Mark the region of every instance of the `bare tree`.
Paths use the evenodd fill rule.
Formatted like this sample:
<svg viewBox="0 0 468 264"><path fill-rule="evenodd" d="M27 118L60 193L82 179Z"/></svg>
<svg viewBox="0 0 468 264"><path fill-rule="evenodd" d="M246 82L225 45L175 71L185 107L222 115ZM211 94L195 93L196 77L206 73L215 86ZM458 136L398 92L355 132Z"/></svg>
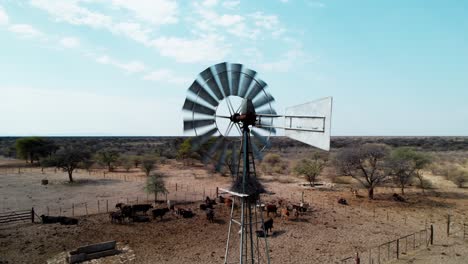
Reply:
<svg viewBox="0 0 468 264"><path fill-rule="evenodd" d="M371 144L365 144L356 148L346 148L339 151L336 156L335 164L338 170L344 175L352 177L362 184L368 191L368 199L374 199L374 189L382 183L386 179L388 175L385 170L385 166L384 159L388 156L390 151L388 146L383 144L377 144L373 143Z"/></svg>

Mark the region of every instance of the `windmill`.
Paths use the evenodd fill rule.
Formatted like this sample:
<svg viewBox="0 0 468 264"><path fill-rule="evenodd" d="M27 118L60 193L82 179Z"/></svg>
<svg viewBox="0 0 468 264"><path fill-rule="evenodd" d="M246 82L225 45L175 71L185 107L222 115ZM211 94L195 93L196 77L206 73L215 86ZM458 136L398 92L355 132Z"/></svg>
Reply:
<svg viewBox="0 0 468 264"><path fill-rule="evenodd" d="M262 160L262 151L271 146L270 137L276 134L276 128L284 129L286 136L305 143L328 151L330 146L330 134L332 98L328 97L311 102L287 108L284 115L278 115L271 105L274 101L273 96L266 91L267 84L258 78L256 72L240 64L234 64L224 62L212 66L202 71L188 89L188 94L183 106L184 118L184 132L193 132L192 149L204 149L203 162L214 161L215 168L218 172L227 167L233 177L232 186L228 189L220 189L238 200L240 210L234 210L236 204L232 202L224 263L269 263L269 254L267 236L263 229L264 220L263 214L260 210L260 194L266 192L256 176L255 159ZM283 125L279 125L273 121L283 119Z"/></svg>

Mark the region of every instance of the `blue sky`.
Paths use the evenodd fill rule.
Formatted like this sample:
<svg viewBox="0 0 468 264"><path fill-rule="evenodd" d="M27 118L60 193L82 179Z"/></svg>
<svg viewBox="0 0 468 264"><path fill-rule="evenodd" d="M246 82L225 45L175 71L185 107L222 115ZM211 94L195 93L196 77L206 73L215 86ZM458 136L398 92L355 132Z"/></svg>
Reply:
<svg viewBox="0 0 468 264"><path fill-rule="evenodd" d="M366 0L358 1L332 0L266 0L260 1L222 0L181 1L159 0L63 0L54 1L38 0L24 1L0 0L0 136L34 135L183 135L181 109L188 87L200 72L210 65L225 61L242 63L257 71L276 100L275 107L280 114L285 107L327 96L334 96L332 135L468 135L468 1L397 0L387 1Z"/></svg>

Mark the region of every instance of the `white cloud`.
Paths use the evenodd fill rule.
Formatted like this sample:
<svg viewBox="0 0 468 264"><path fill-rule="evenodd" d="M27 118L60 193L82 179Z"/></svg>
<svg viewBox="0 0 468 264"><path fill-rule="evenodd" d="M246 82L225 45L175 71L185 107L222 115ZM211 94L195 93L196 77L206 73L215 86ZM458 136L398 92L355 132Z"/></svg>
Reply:
<svg viewBox="0 0 468 264"><path fill-rule="evenodd" d="M229 9L234 9L238 8L240 4L240 0L226 0L228 1L224 1L222 4L223 7Z"/></svg>
<svg viewBox="0 0 468 264"><path fill-rule="evenodd" d="M89 10L78 5L78 1L49 0L31 0L30 2L32 6L43 10L47 12L54 17L56 21L64 21L71 24L76 25L86 25L95 28L111 28L112 22L112 18L103 14L97 12L93 12Z"/></svg>
<svg viewBox="0 0 468 264"><path fill-rule="evenodd" d="M129 10L133 13L135 17L146 22L152 23L154 25L172 24L178 22L178 6L176 1L170 0L131 0L133 1L125 0L111 0L113 6L117 8L123 8Z"/></svg>
<svg viewBox="0 0 468 264"><path fill-rule="evenodd" d="M116 63L115 65L119 68L123 69L124 70L128 73L136 73L143 72L146 68L146 67L142 62L136 61L130 61L132 62L124 63Z"/></svg>
<svg viewBox="0 0 468 264"><path fill-rule="evenodd" d="M9 22L9 17L8 15L5 11L1 5L0 7L0 25L7 25Z"/></svg>
<svg viewBox="0 0 468 264"><path fill-rule="evenodd" d="M167 69L159 69L161 70L156 70L149 73L143 77L144 80L148 80L164 82L180 85L185 84L188 86L190 81L188 78L184 78L176 75L171 71Z"/></svg>
<svg viewBox="0 0 468 264"><path fill-rule="evenodd" d="M21 37L28 38L34 38L43 37L44 35L42 32L36 29L32 26L28 24L12 24L8 29L8 30L21 36Z"/></svg>
<svg viewBox="0 0 468 264"><path fill-rule="evenodd" d="M287 72L289 71L300 62L304 61L302 60L305 55L305 54L301 47L294 47L289 50L282 55L280 59L276 61L264 62L259 64L260 69L271 72Z"/></svg>
<svg viewBox="0 0 468 264"><path fill-rule="evenodd" d="M127 63L124 63L110 57L106 55L101 55L103 56L100 56L95 59L98 63L102 64L111 65L118 68L123 70L127 73L131 74L134 73L138 73L142 72L146 70L146 66L142 62L134 60ZM92 54L88 55L92 57Z"/></svg>
<svg viewBox="0 0 468 264"><path fill-rule="evenodd" d="M119 23L115 25L114 25L112 30L113 32L118 34L122 34L140 43L147 45L149 41L149 35L151 32L151 30L142 28L141 24L132 22L122 22L124 23Z"/></svg>
<svg viewBox="0 0 468 264"><path fill-rule="evenodd" d="M196 39L172 37L161 37L152 41L151 45L158 49L162 56L174 58L177 62L192 63L196 62L217 61L221 60L229 53L230 49L228 45L224 44L224 39L217 35L208 35L202 36Z"/></svg>
<svg viewBox="0 0 468 264"><path fill-rule="evenodd" d="M65 37L61 39L60 42L61 45L66 48L76 48L80 46L80 40L78 38L72 37Z"/></svg>
<svg viewBox="0 0 468 264"><path fill-rule="evenodd" d="M218 0L204 0L202 3L203 6L209 7L213 7L217 5L218 4Z"/></svg>

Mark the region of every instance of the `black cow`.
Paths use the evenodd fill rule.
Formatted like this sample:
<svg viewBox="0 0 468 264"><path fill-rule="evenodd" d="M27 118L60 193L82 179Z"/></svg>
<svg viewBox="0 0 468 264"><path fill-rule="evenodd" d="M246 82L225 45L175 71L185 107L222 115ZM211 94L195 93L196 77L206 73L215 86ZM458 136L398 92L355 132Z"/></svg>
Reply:
<svg viewBox="0 0 468 264"><path fill-rule="evenodd" d="M270 212L275 213L276 216L277 214L277 209L278 209L276 205L272 204L267 204L266 206L267 214L268 217Z"/></svg>
<svg viewBox="0 0 468 264"><path fill-rule="evenodd" d="M268 232L272 230L273 226L273 219L271 218L268 219L270 220L265 221L262 226L263 231L268 235Z"/></svg>
<svg viewBox="0 0 468 264"><path fill-rule="evenodd" d="M206 204L200 204L200 209L203 210L209 209L213 209L213 205L210 203Z"/></svg>
<svg viewBox="0 0 468 264"><path fill-rule="evenodd" d="M225 203L225 198L223 196L219 195L218 199L219 197L219 201L221 204Z"/></svg>
<svg viewBox="0 0 468 264"><path fill-rule="evenodd" d="M40 217L42 221L43 224L47 224L58 223L60 222L60 217L50 216L41 215Z"/></svg>
<svg viewBox="0 0 468 264"><path fill-rule="evenodd" d="M147 214L147 211L152 208L154 207L150 204L136 204L132 206L133 213L140 212L144 212L142 213Z"/></svg>
<svg viewBox="0 0 468 264"><path fill-rule="evenodd" d="M401 202L406 202L405 198L396 193L395 192L392 196L394 201Z"/></svg>
<svg viewBox="0 0 468 264"><path fill-rule="evenodd" d="M207 219L208 220L212 223L214 222L214 210L212 209L207 209L206 213Z"/></svg>
<svg viewBox="0 0 468 264"><path fill-rule="evenodd" d="M132 218L134 223L135 222L150 222L150 218L148 216L144 215L135 215Z"/></svg>
<svg viewBox="0 0 468 264"><path fill-rule="evenodd" d="M193 212L189 209L187 209L177 208L176 213L176 214L180 215L184 218L190 218L194 216Z"/></svg>
<svg viewBox="0 0 468 264"><path fill-rule="evenodd" d="M161 221L163 217L168 211L169 213L170 209L168 208L162 208L160 209L153 209L152 212L153 219L157 218L155 217L160 217Z"/></svg>
<svg viewBox="0 0 468 264"><path fill-rule="evenodd" d="M117 211L119 212L112 212L109 214L109 218L110 218L112 223L119 222L117 223L122 223L122 222L124 218L124 217L121 211Z"/></svg>
<svg viewBox="0 0 468 264"><path fill-rule="evenodd" d="M344 205L348 205L348 204L347 200L343 198L339 198L338 201L338 203Z"/></svg>
<svg viewBox="0 0 468 264"><path fill-rule="evenodd" d="M74 218L66 217L59 217L59 220L60 224L65 225L77 225L78 223L78 219Z"/></svg>
<svg viewBox="0 0 468 264"><path fill-rule="evenodd" d="M124 206L126 205L123 203L117 203L115 206L115 208L119 208L120 209Z"/></svg>
<svg viewBox="0 0 468 264"><path fill-rule="evenodd" d="M129 220L132 219L132 218L134 214L133 210L131 205L122 205L120 208L120 212L122 213L122 217L124 218L128 218Z"/></svg>

